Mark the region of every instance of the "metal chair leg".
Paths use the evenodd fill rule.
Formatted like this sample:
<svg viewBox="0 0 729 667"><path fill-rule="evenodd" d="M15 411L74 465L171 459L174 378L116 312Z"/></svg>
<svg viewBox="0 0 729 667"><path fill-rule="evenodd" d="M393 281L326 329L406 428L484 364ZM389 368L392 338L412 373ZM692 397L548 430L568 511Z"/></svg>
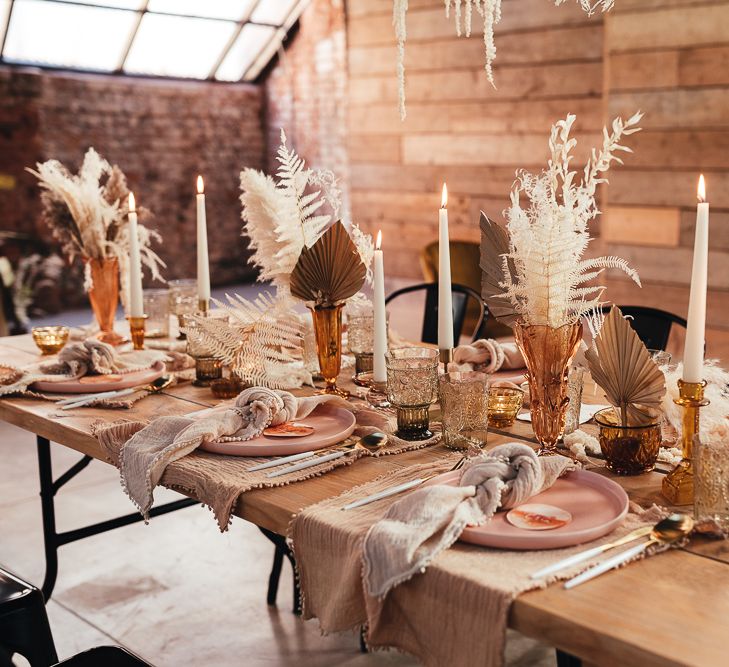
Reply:
<svg viewBox="0 0 729 667"><path fill-rule="evenodd" d="M557 667L582 667L582 660L575 656L566 652L556 649Z"/></svg>

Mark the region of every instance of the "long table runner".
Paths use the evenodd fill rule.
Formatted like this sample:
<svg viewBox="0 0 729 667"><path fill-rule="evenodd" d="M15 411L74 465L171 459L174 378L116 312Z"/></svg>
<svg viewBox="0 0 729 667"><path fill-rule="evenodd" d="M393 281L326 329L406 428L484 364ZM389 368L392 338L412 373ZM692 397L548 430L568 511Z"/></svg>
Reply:
<svg viewBox="0 0 729 667"><path fill-rule="evenodd" d="M459 543L436 558L426 571L394 589L382 600L366 596L362 581L362 541L370 526L382 517L397 497L379 501L345 513L341 508L349 502L425 474L447 471L459 459L456 453L448 453L439 461L396 471L302 510L291 522L289 535L295 554L302 593L304 618L318 618L323 632L337 632L365 626L369 647L395 647L419 658L426 666L477 665L493 666L502 664L509 607L519 594L575 575L596 561L587 562L540 581L530 579L531 573L551 563L584 549L585 545L549 551L512 551L491 549ZM589 544L594 546L617 538L640 526L654 523L661 514L656 507L644 512L633 505L624 523L610 535Z"/></svg>
<svg viewBox="0 0 729 667"><path fill-rule="evenodd" d="M439 433L429 441L407 442L391 435L397 427L394 417L379 414L367 409L359 409L356 413L358 424L353 435L342 443L353 442L364 435L378 429L382 430L389 434L387 444L374 454L358 449L351 451L344 456L306 469L272 478L267 476L271 469L252 471L248 470L259 463L270 461L272 457L247 457L229 456L197 450L169 464L160 481L162 486L178 490L191 495L210 507L221 531L226 531L243 494L253 489L279 487L322 475L340 466L350 465L363 456L388 456L436 444L440 438ZM133 435L145 427L147 423L136 421L122 421L111 425L102 423L95 425L94 432L100 444L114 465L120 468L120 454L123 446Z"/></svg>

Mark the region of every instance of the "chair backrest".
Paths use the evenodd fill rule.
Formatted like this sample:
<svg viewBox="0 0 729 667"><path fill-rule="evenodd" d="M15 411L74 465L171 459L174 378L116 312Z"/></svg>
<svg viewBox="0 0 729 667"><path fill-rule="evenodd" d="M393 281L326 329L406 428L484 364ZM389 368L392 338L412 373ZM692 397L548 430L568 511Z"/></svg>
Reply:
<svg viewBox="0 0 729 667"><path fill-rule="evenodd" d="M438 340L438 282L422 283L402 288L395 291L386 298L386 304L403 295L420 291L425 291L425 305L421 336L421 341L426 343L437 344ZM457 346L462 332L469 300L478 304L479 314L472 336L472 341L477 339L487 312L484 302L478 293L469 287L455 283L451 285L453 309L454 342Z"/></svg>
<svg viewBox="0 0 729 667"><path fill-rule="evenodd" d="M632 318L631 324L641 340L649 349L665 350L673 324L686 328L687 324L686 320L672 313L657 308L638 306L619 306L624 316ZM604 313L609 312L611 305L606 305L601 308Z"/></svg>

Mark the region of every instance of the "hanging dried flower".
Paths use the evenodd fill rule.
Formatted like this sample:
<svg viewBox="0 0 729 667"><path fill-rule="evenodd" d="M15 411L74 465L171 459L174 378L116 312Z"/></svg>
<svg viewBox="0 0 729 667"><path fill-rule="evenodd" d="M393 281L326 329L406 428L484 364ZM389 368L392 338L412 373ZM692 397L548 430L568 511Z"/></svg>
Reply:
<svg viewBox="0 0 729 667"><path fill-rule="evenodd" d="M473 9L482 17L485 52L485 68L488 80L495 88L492 66L496 56L496 48L494 34L495 25L500 22L502 0L444 0L446 18L450 18L450 12L452 1L454 5L454 21L457 35L471 37ZM405 97L405 80L404 59L406 36L406 16L408 8L408 0L394 0L393 9L393 22L397 43L397 72L399 92L399 108L402 121L406 118ZM589 16L599 9L604 12L610 10L615 0L576 0ZM570 0L553 0L556 7ZM462 2L465 7L462 12Z"/></svg>

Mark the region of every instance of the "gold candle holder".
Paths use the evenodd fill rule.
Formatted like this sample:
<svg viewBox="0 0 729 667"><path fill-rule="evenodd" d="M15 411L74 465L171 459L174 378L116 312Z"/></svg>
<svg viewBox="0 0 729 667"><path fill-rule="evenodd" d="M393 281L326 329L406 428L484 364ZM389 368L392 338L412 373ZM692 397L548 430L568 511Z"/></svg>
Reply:
<svg viewBox="0 0 729 667"><path fill-rule="evenodd" d="M209 300L207 299L199 299L198 302L198 312L202 314L207 314L209 310Z"/></svg>
<svg viewBox="0 0 729 667"><path fill-rule="evenodd" d="M700 431L700 408L708 405L709 401L704 398L705 381L697 383L685 382L679 378L678 383L680 396L674 402L683 408L682 421L682 459L676 467L662 481L662 492L668 501L675 505L687 505L693 503L694 495L694 487L692 457L692 450L694 438Z"/></svg>
<svg viewBox="0 0 729 667"><path fill-rule="evenodd" d="M126 318L129 323L131 337L134 350L144 350L145 324L147 315L137 316L130 316Z"/></svg>
<svg viewBox="0 0 729 667"><path fill-rule="evenodd" d="M453 361L453 348L443 349L439 350L439 357L442 364L443 364L444 372L448 373L448 367L449 363Z"/></svg>

